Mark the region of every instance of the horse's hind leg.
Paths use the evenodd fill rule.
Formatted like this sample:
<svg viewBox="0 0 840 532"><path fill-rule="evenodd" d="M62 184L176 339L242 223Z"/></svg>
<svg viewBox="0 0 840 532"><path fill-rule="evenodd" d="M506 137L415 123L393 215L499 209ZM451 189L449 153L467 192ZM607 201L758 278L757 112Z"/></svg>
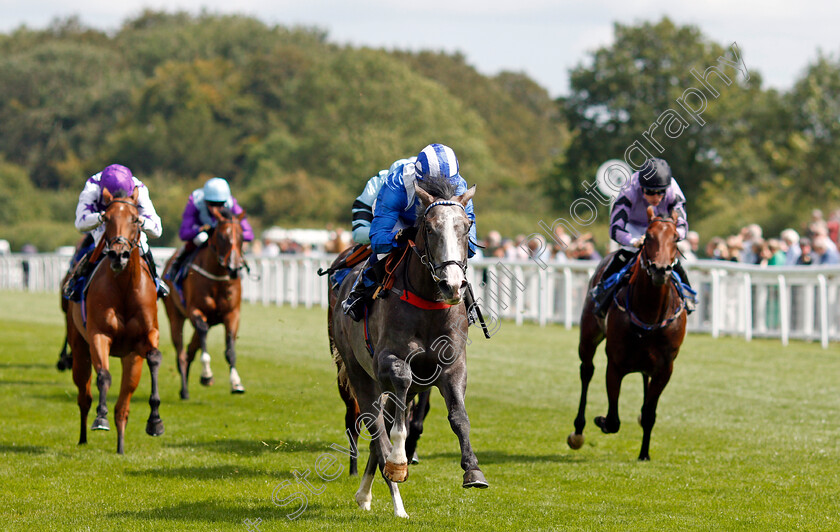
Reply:
<svg viewBox="0 0 840 532"><path fill-rule="evenodd" d="M174 302L166 302L166 309L169 320L171 337L176 354L176 364L181 380L180 398L184 400L189 399L188 382L189 365L183 336L183 327L185 318L176 307ZM176 290L172 289L173 293Z"/></svg>
<svg viewBox="0 0 840 532"><path fill-rule="evenodd" d="M225 356L230 368L230 375L231 393L238 394L244 393L245 391L238 373L236 369L236 360L235 343L239 325L239 318L240 314L238 309L228 313L224 320L224 324L226 332L226 347Z"/></svg>
<svg viewBox="0 0 840 532"><path fill-rule="evenodd" d="M378 464L378 460L376 456L376 446L375 442L371 442L369 456L360 484L360 486L355 495L355 499L360 508L364 510L369 511L371 507L372 495L372 486Z"/></svg>
<svg viewBox="0 0 840 532"><path fill-rule="evenodd" d="M78 390L77 402L79 407L80 415L80 433L79 444L83 444L87 443L87 419L92 403L92 398L90 386L92 369L88 347L77 333L78 337L73 339L72 353L75 360L72 366L72 373L74 382Z"/></svg>
<svg viewBox="0 0 840 532"><path fill-rule="evenodd" d="M357 425L357 421L359 416L359 406L352 394L349 388L349 383L345 380L343 384L340 376L337 380L340 395L345 404L346 409L345 416L345 426L351 449L356 449L359 436L359 430ZM350 453L350 462L349 475L354 476L358 475L357 460L356 454Z"/></svg>
<svg viewBox="0 0 840 532"><path fill-rule="evenodd" d="M58 360L56 364L56 368L60 371L64 371L72 368L72 352L68 352L68 339L66 335L65 337L61 351L60 351Z"/></svg>
<svg viewBox="0 0 840 532"><path fill-rule="evenodd" d="M593 360L598 345L603 339L603 334L591 314L584 316L580 336L579 346L581 393L578 414L574 421L575 431L567 437L567 443L569 447L576 450L581 448L585 440L583 434L585 423L585 416L588 388L594 373L594 365Z"/></svg>
<svg viewBox="0 0 840 532"><path fill-rule="evenodd" d="M159 413L159 407L161 402L158 389L158 378L159 368L162 361L162 354L158 349L154 348L147 353L146 359L150 370L151 384L151 392L149 402L151 409L146 428L147 434L151 436L161 436L164 432L164 426Z"/></svg>
<svg viewBox="0 0 840 532"><path fill-rule="evenodd" d="M142 369L142 358L134 353L130 353L122 358L122 377L119 397L115 406L115 418L117 429L118 442L117 449L117 454L124 454L124 435L130 408L130 400L139 383Z"/></svg>
<svg viewBox="0 0 840 532"><path fill-rule="evenodd" d="M417 444L419 439L422 434L424 421L430 409L430 394L431 390L426 391L418 394L416 402L412 407L410 411L410 419L408 429L408 436L406 442L406 455L409 457L412 464L417 464L419 461L416 451Z"/></svg>
<svg viewBox="0 0 840 532"><path fill-rule="evenodd" d="M465 471L462 486L466 488L476 487L485 489L489 486L482 472L479 468L477 459L472 449L469 437L470 423L465 409L464 400L466 388L466 374L465 369L460 372L452 372L448 379L444 377L439 387L445 401L448 411L448 418L452 429L458 438L462 454L461 467Z"/></svg>
<svg viewBox="0 0 840 532"><path fill-rule="evenodd" d="M659 397L669 381L673 369L670 367L661 371L653 377L647 387L641 417L640 423L643 429L643 438L642 445L638 459L644 461L650 461L649 450L651 432L656 420L656 410L658 403Z"/></svg>

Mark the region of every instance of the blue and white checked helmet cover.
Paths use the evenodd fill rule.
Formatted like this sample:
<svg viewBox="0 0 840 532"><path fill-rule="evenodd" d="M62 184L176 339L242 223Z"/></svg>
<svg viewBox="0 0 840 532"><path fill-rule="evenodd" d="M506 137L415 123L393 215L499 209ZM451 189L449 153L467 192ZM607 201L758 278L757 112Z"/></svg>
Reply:
<svg viewBox="0 0 840 532"><path fill-rule="evenodd" d="M451 182L456 182L460 180L458 160L454 152L450 147L440 144L435 143L427 146L418 154L415 164L416 175L420 179L441 177L446 179Z"/></svg>

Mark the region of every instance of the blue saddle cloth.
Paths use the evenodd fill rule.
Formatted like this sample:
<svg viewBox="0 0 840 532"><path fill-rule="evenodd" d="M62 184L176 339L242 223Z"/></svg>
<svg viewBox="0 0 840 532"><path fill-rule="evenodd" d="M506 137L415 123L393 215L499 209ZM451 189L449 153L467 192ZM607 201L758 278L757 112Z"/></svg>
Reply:
<svg viewBox="0 0 840 532"><path fill-rule="evenodd" d="M347 276L351 272L352 268L343 268L336 271L330 276L330 282L333 289L337 289L344 281Z"/></svg>

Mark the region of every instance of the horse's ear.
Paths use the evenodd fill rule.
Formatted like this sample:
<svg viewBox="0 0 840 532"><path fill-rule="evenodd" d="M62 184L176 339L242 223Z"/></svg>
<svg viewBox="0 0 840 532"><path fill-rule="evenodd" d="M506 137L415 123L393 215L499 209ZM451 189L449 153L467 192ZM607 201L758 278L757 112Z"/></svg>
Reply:
<svg viewBox="0 0 840 532"><path fill-rule="evenodd" d="M137 203L139 196L139 192L140 192L138 187L135 187L135 188L131 196L132 201L135 203Z"/></svg>
<svg viewBox="0 0 840 532"><path fill-rule="evenodd" d="M655 217L654 210L653 206L648 206L646 212L647 212L648 222L649 222Z"/></svg>
<svg viewBox="0 0 840 532"><path fill-rule="evenodd" d="M422 206L427 207L434 202L434 197L430 194L421 188L416 181L414 182L416 196L420 198Z"/></svg>
<svg viewBox="0 0 840 532"><path fill-rule="evenodd" d="M469 202L474 196L476 190L476 186L474 185L460 196L456 197L455 200L460 202L465 208Z"/></svg>
<svg viewBox="0 0 840 532"><path fill-rule="evenodd" d="M246 214L244 210L241 213L235 216L235 220L238 222L240 222L245 218Z"/></svg>
<svg viewBox="0 0 840 532"><path fill-rule="evenodd" d="M105 204L110 204L113 200L113 196L110 191L106 188L102 188L102 198Z"/></svg>

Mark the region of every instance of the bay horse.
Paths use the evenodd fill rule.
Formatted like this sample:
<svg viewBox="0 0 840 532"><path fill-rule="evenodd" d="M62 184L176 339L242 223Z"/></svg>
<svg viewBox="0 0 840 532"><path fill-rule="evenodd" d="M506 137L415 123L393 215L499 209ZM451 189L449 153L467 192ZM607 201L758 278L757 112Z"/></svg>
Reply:
<svg viewBox="0 0 840 532"><path fill-rule="evenodd" d="M109 356L120 357L122 364L122 377L119 396L115 408L118 439L117 452L124 455L124 437L131 396L139 384L143 358L147 361L151 376L150 414L145 431L152 436L163 435L164 427L159 412L158 372L162 357L158 347L159 338L156 285L141 255L141 225L137 205L138 189L129 197L114 198L108 189L103 189L105 231L102 236L106 258L100 261L91 275L86 296L80 303L69 301L68 312L72 319L68 321L67 334L73 357L72 370L74 381L77 387L81 422L79 445L87 442L87 416L92 403L91 389L91 364L95 370L99 399L96 418L90 430L110 430L106 400L111 383Z"/></svg>
<svg viewBox="0 0 840 532"><path fill-rule="evenodd" d="M673 365L685 336L687 312L684 303L670 278L677 259L677 213L673 212L671 218L655 217L653 207L648 207L647 212L649 223L639 255L630 270L630 279L626 286L618 290L604 319L599 319L594 312L594 301L587 295L581 317L579 349L581 388L579 411L574 422L575 430L566 440L571 449L579 449L584 443L585 410L588 387L594 372L593 358L597 347L606 336L607 361L606 380L609 405L607 416L596 417L594 423L605 433L617 433L620 426L618 403L622 379L629 373L642 372L644 397L639 421L643 430L642 444L638 460L648 461L651 432L655 422L658 401L672 374ZM589 284L590 289L597 284L612 255L608 255L600 264Z"/></svg>
<svg viewBox="0 0 840 532"><path fill-rule="evenodd" d="M211 230L207 245L199 249L183 282L183 301L174 283L168 278L174 275L165 275L172 296L165 298L165 306L170 325L171 336L176 352L178 369L181 379L180 398L189 399L188 380L189 370L197 352L201 350L202 373L200 379L201 385L210 386L215 382L210 365L211 359L206 346L209 328L220 323L224 324L226 345L225 356L230 368L231 393L240 394L246 392L236 368L235 343L240 323L241 289L240 271L246 266L242 251L243 242L241 222L246 212L235 215L227 208L210 207L209 211L218 224ZM185 348L183 338L183 326L186 319L192 324L194 331L190 344ZM171 269L174 256L167 262L165 271Z"/></svg>
<svg viewBox="0 0 840 532"><path fill-rule="evenodd" d="M471 222L464 209L475 193L475 186L454 198L454 186L443 180L425 179L422 188L415 183L415 192L420 201L417 219L417 237L402 253L408 256L393 268L395 282L385 298L374 300L364 321L355 322L341 310L339 302L344 300L352 287L350 282L343 283L338 292L328 329L334 358L359 406L358 422L363 420L371 436L369 457L355 499L362 510L370 510L372 497L371 490L375 472L379 468L390 490L395 516L407 518L397 484L406 480L408 475L406 404L419 393L436 385L445 400L451 428L458 438L461 450L461 466L464 471L463 488L488 486L471 446L469 435L470 426L464 403L466 388L466 342L468 331L467 311L462 299L466 286L468 239ZM359 274L364 265L357 265L354 271Z"/></svg>

